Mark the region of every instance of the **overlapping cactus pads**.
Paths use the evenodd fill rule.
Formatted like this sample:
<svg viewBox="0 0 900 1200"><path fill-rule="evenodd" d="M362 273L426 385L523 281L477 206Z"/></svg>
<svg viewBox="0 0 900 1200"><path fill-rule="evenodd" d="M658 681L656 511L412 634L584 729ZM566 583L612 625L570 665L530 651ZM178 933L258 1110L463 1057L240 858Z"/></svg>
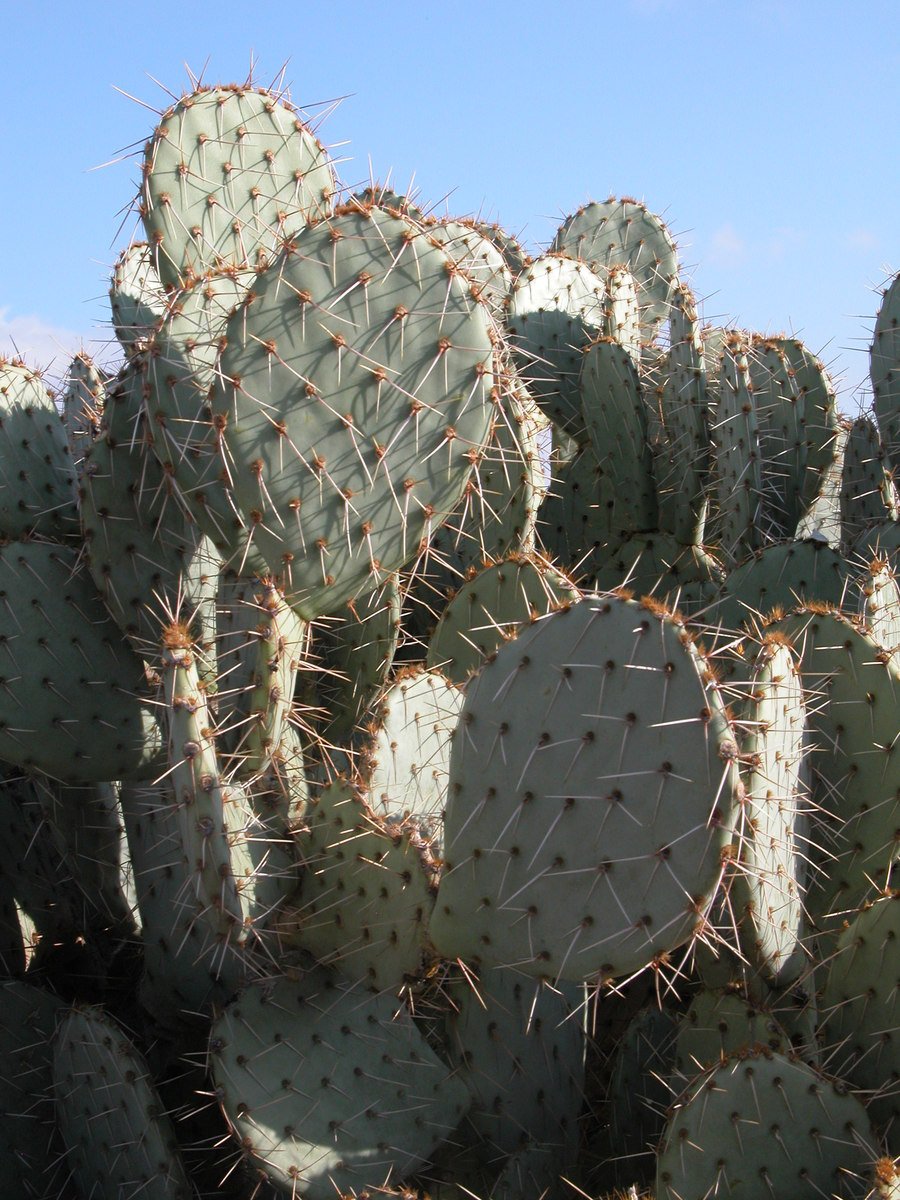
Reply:
<svg viewBox="0 0 900 1200"><path fill-rule="evenodd" d="M847 420L823 363L795 337L706 324L665 222L629 197L583 204L533 258L507 230L376 183L345 185L303 109L251 83L194 88L167 106L146 142L136 207L145 239L117 249L110 290L111 352L77 355L57 392L28 363L0 360L0 1190L35 1200L375 1200L897 1200L900 1116L898 943L900 834L899 286L885 283L870 355L874 407Z"/></svg>

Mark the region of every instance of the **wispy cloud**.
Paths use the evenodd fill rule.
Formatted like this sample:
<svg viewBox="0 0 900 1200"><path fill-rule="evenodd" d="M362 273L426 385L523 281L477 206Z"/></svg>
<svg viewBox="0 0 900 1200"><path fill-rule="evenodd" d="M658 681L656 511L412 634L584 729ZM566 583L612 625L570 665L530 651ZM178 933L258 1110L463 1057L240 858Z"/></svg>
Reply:
<svg viewBox="0 0 900 1200"><path fill-rule="evenodd" d="M8 358L19 357L29 366L46 372L50 381L57 380L64 375L73 356L82 350L98 358L108 358L108 338L100 338L89 333L75 331L49 323L36 314L21 315L13 314L10 307L0 308L0 354Z"/></svg>
<svg viewBox="0 0 900 1200"><path fill-rule="evenodd" d="M738 232L732 224L727 223L714 230L710 238L708 251L705 256L706 260L717 266L734 267L744 262L747 256L747 242Z"/></svg>
<svg viewBox="0 0 900 1200"><path fill-rule="evenodd" d="M754 261L776 264L781 263L801 251L808 241L808 234L802 229L790 226L779 226L764 234L758 231L752 236L740 231L733 223L727 222L712 231L702 253L702 261L722 268L733 269Z"/></svg>
<svg viewBox="0 0 900 1200"><path fill-rule="evenodd" d="M881 238L868 228L860 227L845 233L844 242L848 249L860 252L869 252L877 250L881 243Z"/></svg>
<svg viewBox="0 0 900 1200"><path fill-rule="evenodd" d="M781 262L793 252L803 246L808 241L805 231L789 226L775 228L762 244L761 250L770 262Z"/></svg>

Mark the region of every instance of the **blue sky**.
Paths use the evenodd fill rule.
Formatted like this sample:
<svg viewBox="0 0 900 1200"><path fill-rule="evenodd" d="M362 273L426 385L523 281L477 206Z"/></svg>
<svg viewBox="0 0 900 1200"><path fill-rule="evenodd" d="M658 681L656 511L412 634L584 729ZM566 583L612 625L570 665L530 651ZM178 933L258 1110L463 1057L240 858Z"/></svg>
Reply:
<svg viewBox="0 0 900 1200"><path fill-rule="evenodd" d="M596 0L592 3L426 2L254 5L223 0L213 5L161 2L149 6L31 1L4 12L3 135L0 141L0 353L19 352L54 382L78 347L108 358L108 271L125 242L141 232L130 209L139 176L139 150L169 98L190 87L185 65L209 83L243 81L253 61L257 84L283 79L295 104L309 112L349 184L387 178L402 191L412 182L423 204L455 215L480 214L519 234L533 252L548 244L562 219L584 202L612 194L634 196L665 217L678 241L684 275L699 293L705 318L768 332L793 331L832 366L847 413L866 401L867 345L878 303L878 289L898 266L898 182L895 121L900 45L896 2L827 0Z"/></svg>

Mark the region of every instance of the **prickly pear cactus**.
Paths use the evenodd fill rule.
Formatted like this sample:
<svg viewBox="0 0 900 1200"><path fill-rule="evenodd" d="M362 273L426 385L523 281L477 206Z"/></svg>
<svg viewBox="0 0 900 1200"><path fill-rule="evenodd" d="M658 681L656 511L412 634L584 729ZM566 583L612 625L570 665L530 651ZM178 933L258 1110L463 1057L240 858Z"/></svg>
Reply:
<svg viewBox="0 0 900 1200"><path fill-rule="evenodd" d="M744 715L747 732L743 742L745 795L737 831L740 853L731 892L741 945L747 959L775 986L796 981L809 962L809 952L801 943L805 933L804 900L807 890L807 849L810 837L810 805L809 738L805 698L797 653L775 634L764 641L757 658Z"/></svg>
<svg viewBox="0 0 900 1200"><path fill-rule="evenodd" d="M260 275L252 293L228 322L218 381L211 399L213 427L221 431L222 464L242 527L226 534L226 553L239 564L252 547L282 579L289 601L304 619L313 619L374 586L417 554L421 542L457 502L491 425L491 321L485 307L471 295L460 275L448 274L446 256L400 217L376 208L366 212L344 210L310 228ZM224 532L206 528L215 542Z"/></svg>
<svg viewBox="0 0 900 1200"><path fill-rule="evenodd" d="M5 601L0 612L0 642L6 662L0 668L8 681L15 677L17 685L0 690L0 751L6 760L22 767L41 770L60 779L81 782L100 782L128 775L146 775L160 769L164 754L160 714L152 699L143 665L107 613L76 548L47 542L10 542L0 549L0 593ZM24 676L20 667L27 647L29 667Z"/></svg>
<svg viewBox="0 0 900 1200"><path fill-rule="evenodd" d="M725 1188L752 1197L810 1196L849 1197L865 1195L862 1184L873 1157L873 1139L866 1113L859 1100L807 1065L760 1047L741 1052L700 1075L681 1097L670 1118L658 1159L656 1194L661 1200L679 1200L687 1195L708 1198Z"/></svg>
<svg viewBox="0 0 900 1200"><path fill-rule="evenodd" d="M580 598L576 587L561 574L535 556L530 558L519 555L487 565L464 583L444 610L429 646L427 662L458 683L463 683L506 641L513 637L520 626Z"/></svg>
<svg viewBox="0 0 900 1200"><path fill-rule="evenodd" d="M567 218L557 233L552 248L588 263L596 271L602 274L616 266L626 266L635 280L645 341L652 341L658 325L667 318L678 271L677 250L671 235L663 221L635 199L611 197L604 202L591 202Z"/></svg>
<svg viewBox="0 0 900 1200"><path fill-rule="evenodd" d="M5 1187L14 1193L49 1200L71 1197L65 1181L67 1172L60 1159L64 1149L55 1121L52 1093L53 1059L51 1041L62 1006L61 1001L47 990L24 981L4 981L0 986L0 1101L4 1114L0 1143Z"/></svg>
<svg viewBox="0 0 900 1200"><path fill-rule="evenodd" d="M606 291L603 279L583 263L561 254L548 254L531 262L515 282L509 298L507 324L511 343L521 375L544 412L572 436L585 439L584 421L580 400L580 377L582 352L587 345L604 331Z"/></svg>
<svg viewBox="0 0 900 1200"><path fill-rule="evenodd" d="M327 213L336 184L326 151L291 105L265 91L239 86L202 89L186 95L164 113L145 151L141 213L158 276L166 285L179 286L188 278L220 265L259 266L287 237L303 228L309 218Z"/></svg>
<svg viewBox="0 0 900 1200"><path fill-rule="evenodd" d="M638 1199L656 1176L655 1200L896 1198L898 746L897 280L885 289L870 351L874 412L841 419L827 370L797 339L702 325L665 224L632 198L588 204L563 223L551 250L534 260L498 226L467 218L434 221L426 204L375 183L346 198L323 145L287 96L246 85L199 86L194 79L149 134L137 204L147 237L121 252L110 287L111 326L124 367L75 356L59 396L26 363L0 361L0 1177L9 1193L44 1200L393 1196L408 1200Z"/></svg>
<svg viewBox="0 0 900 1200"><path fill-rule="evenodd" d="M445 825L445 864L431 929L434 944L445 957L517 968L542 977L578 980L637 971L689 940L702 919L720 877L732 811L738 796L735 738L714 681L684 626L659 607L610 595L590 599L534 622L504 647L470 684L454 741Z"/></svg>
<svg viewBox="0 0 900 1200"><path fill-rule="evenodd" d="M897 982L897 948L900 937L900 893L892 891L863 908L840 935L829 963L821 998L822 1019L821 1034L830 1068L847 1080L866 1097L868 1113L875 1124L887 1127L900 1116L900 1018Z"/></svg>
<svg viewBox="0 0 900 1200"><path fill-rule="evenodd" d="M340 779L325 787L308 812L308 829L298 841L304 865L298 890L288 899L277 919L276 931L284 946L309 952L321 963L334 966L343 976L386 994L400 993L406 979L414 978L431 955L426 933L434 901L434 881L438 868L429 844L412 822L385 822L366 800L365 792Z"/></svg>
<svg viewBox="0 0 900 1200"><path fill-rule="evenodd" d="M154 328L167 307L167 295L155 267L153 252L147 242L135 242L124 249L116 262L110 284L109 293L113 328L126 357L146 350Z"/></svg>
<svg viewBox="0 0 900 1200"><path fill-rule="evenodd" d="M247 1157L281 1194L328 1200L335 1195L379 1187L386 1178L401 1182L428 1161L436 1146L452 1133L469 1105L465 1087L431 1049L411 1019L390 994L378 995L341 982L320 967L288 977L250 988L227 1007L212 1027L209 1049L211 1071L220 1104Z"/></svg>
<svg viewBox="0 0 900 1200"><path fill-rule="evenodd" d="M0 359L0 426L4 434L0 451L0 531L5 539L35 536L59 540L78 537L78 517L75 505L75 472L63 421L40 375L20 362Z"/></svg>
<svg viewBox="0 0 900 1200"><path fill-rule="evenodd" d="M870 371L880 432L887 454L893 463L900 462L900 333L897 328L900 315L900 274L894 276L884 291L876 320L870 352Z"/></svg>
<svg viewBox="0 0 900 1200"><path fill-rule="evenodd" d="M141 1195L157 1200L190 1200L194 1193L186 1175L171 1122L150 1079L147 1063L125 1034L110 1017L97 1008L70 1009L55 1033L53 1049L53 1083L58 1121L66 1148L68 1164L83 1195L116 1200L124 1194Z"/></svg>

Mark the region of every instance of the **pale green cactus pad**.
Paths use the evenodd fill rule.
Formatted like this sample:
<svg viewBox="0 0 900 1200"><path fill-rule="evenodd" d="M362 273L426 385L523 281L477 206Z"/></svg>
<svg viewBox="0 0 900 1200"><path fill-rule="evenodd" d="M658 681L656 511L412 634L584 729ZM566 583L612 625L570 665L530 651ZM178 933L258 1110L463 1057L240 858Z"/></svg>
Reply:
<svg viewBox="0 0 900 1200"><path fill-rule="evenodd" d="M505 642L515 636L520 626L561 607L579 601L580 593L564 575L536 556L517 555L487 565L463 584L445 608L429 645L427 663L438 669L461 685Z"/></svg>
<svg viewBox="0 0 900 1200"><path fill-rule="evenodd" d="M297 980L287 977L246 990L213 1024L209 1051L210 1067L220 1104L245 1156L283 1194L318 1200L380 1187L386 1179L399 1183L424 1164L458 1124L469 1104L465 1088L431 1049L407 1013L390 994L376 995L342 983L322 968L314 968Z"/></svg>
<svg viewBox="0 0 900 1200"><path fill-rule="evenodd" d="M0 752L7 761L73 782L100 782L130 774L146 775L160 767L165 755L159 711L151 701L143 665L106 612L76 548L35 541L8 544L0 549L0 669L6 686L0 689Z"/></svg>
<svg viewBox="0 0 900 1200"><path fill-rule="evenodd" d="M636 199L611 197L604 202L590 202L566 219L557 233L552 248L586 262L601 276L615 266L626 266L635 279L645 341L651 341L658 325L667 318L678 271L677 250L669 230L661 220Z"/></svg>
<svg viewBox="0 0 900 1200"><path fill-rule="evenodd" d="M335 186L334 172L325 150L290 103L247 86L205 88L186 95L164 113L145 151L141 212L156 269L164 284L179 286L187 279L223 265L259 266L287 237L303 228L308 219L327 213Z"/></svg>
<svg viewBox="0 0 900 1200"><path fill-rule="evenodd" d="M719 882L737 788L734 736L714 681L682 625L657 607L612 595L590 598L529 625L470 682L453 746L445 827L445 866L432 923L432 939L443 956L494 965L516 966L534 975L575 980L626 974L644 967L691 939Z"/></svg>
<svg viewBox="0 0 900 1200"><path fill-rule="evenodd" d="M222 432L222 466L229 478L229 492L245 526L229 549L242 562L251 546L283 579L288 601L309 621L374 586L417 554L421 543L456 504L491 428L491 321L485 306L473 297L461 277L448 270L448 258L401 218L382 210L352 210L311 227L261 275L247 301L228 321L219 379L212 396L212 421Z"/></svg>
<svg viewBox="0 0 900 1200"><path fill-rule="evenodd" d="M183 1165L171 1121L152 1082L146 1061L118 1025L99 1008L71 1009L56 1032L53 1053L53 1077L58 1120L72 1170L83 1195L112 1200L124 1195L157 1200L190 1200L194 1194Z"/></svg>
<svg viewBox="0 0 900 1200"><path fill-rule="evenodd" d="M822 1021L821 1037L828 1067L864 1093L871 1120L885 1127L900 1120L900 992L897 981L900 934L900 892L895 891L878 897L873 903L864 907L841 933L829 964L821 997Z"/></svg>
<svg viewBox="0 0 900 1200"><path fill-rule="evenodd" d="M340 779L324 788L308 814L308 830L297 841L304 865L299 888L275 922L284 946L305 949L321 963L334 966L342 976L382 992L398 994L407 979L414 977L431 957L426 931L434 901L434 880L438 869L428 846L413 824L387 824L374 812L359 789Z"/></svg>
<svg viewBox="0 0 900 1200"><path fill-rule="evenodd" d="M743 1195L749 1200L788 1197L864 1197L866 1171L874 1159L872 1136L865 1111L858 1099L827 1077L796 1060L760 1048L737 1055L699 1076L674 1107L658 1157L656 1189L658 1200L708 1200L721 1195Z"/></svg>

